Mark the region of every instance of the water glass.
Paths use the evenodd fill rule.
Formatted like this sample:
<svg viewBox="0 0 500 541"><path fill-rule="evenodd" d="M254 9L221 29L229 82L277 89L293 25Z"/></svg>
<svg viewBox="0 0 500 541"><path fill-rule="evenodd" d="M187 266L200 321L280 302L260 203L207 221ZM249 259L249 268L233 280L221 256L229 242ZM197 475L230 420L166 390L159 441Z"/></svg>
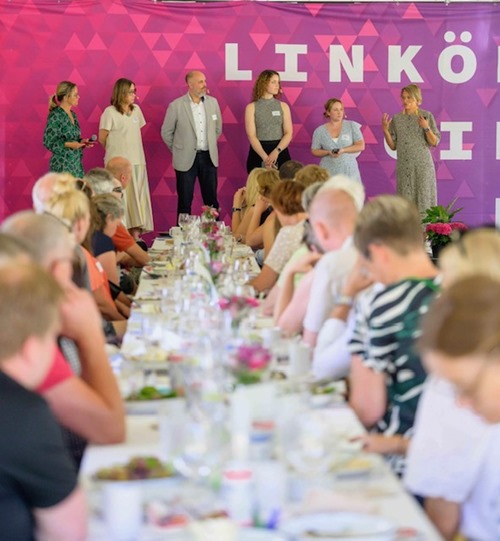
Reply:
<svg viewBox="0 0 500 541"><path fill-rule="evenodd" d="M143 520L142 503L142 494L140 485L135 481L117 481L105 483L103 489L103 514L107 532L111 541L134 541L138 538Z"/></svg>

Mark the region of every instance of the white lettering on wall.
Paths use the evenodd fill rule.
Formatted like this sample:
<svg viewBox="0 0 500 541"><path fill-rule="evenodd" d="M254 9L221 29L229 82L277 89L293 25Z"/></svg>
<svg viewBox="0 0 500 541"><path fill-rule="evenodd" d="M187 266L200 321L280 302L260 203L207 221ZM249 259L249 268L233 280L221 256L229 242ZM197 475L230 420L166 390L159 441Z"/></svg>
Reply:
<svg viewBox="0 0 500 541"><path fill-rule="evenodd" d="M285 56L285 64L284 71L280 72L280 78L284 81L300 81L307 82L307 73L298 71L298 56L301 54L307 54L308 50L307 45L303 44L298 45L286 44L275 44L275 53L282 54Z"/></svg>
<svg viewBox="0 0 500 541"><path fill-rule="evenodd" d="M363 60L364 54L364 47L361 45L353 45L351 48L352 59L350 58L342 45L330 45L329 49L330 53L329 68L329 82L342 82L341 68L343 68L350 82L363 82L364 78Z"/></svg>
<svg viewBox="0 0 500 541"><path fill-rule="evenodd" d="M408 80L414 83L424 82L412 61L422 46L413 45L408 47L402 54L400 45L393 45L388 47L388 82L401 83L401 73L405 71Z"/></svg>
<svg viewBox="0 0 500 541"><path fill-rule="evenodd" d="M440 151L440 158L443 160L472 160L472 151L463 148L463 132L471 132L473 126L472 122L455 122L443 121L441 124L441 132L450 132L450 144L449 149Z"/></svg>
<svg viewBox="0 0 500 541"><path fill-rule="evenodd" d="M238 49L239 47L237 43L225 43L225 76L226 80L252 80L252 70L240 70L238 66Z"/></svg>
<svg viewBox="0 0 500 541"><path fill-rule="evenodd" d="M496 125L496 159L499 160L500 160L500 122L497 122Z"/></svg>
<svg viewBox="0 0 500 541"><path fill-rule="evenodd" d="M438 61L438 70L443 79L450 83L459 84L469 81L475 74L477 67L477 60L474 51L465 45L450 45L440 53ZM462 68L458 71L454 71L452 65L452 60L456 57L460 57L462 61ZM471 32L465 31L460 34L460 39L463 43L467 43L471 41L472 37ZM454 32L449 31L443 36L446 42L451 43L457 38Z"/></svg>

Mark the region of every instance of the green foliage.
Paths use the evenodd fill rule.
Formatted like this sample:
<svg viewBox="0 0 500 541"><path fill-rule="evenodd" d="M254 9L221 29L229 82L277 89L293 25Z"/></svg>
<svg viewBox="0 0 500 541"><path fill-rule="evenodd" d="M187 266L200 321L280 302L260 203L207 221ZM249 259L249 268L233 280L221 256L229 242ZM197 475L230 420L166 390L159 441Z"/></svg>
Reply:
<svg viewBox="0 0 500 541"><path fill-rule="evenodd" d="M446 207L439 205L434 206L427 209L425 215L422 220L422 224L437 223L450 223L455 215L463 209L463 207L457 209L451 210L457 199L458 198L454 198Z"/></svg>

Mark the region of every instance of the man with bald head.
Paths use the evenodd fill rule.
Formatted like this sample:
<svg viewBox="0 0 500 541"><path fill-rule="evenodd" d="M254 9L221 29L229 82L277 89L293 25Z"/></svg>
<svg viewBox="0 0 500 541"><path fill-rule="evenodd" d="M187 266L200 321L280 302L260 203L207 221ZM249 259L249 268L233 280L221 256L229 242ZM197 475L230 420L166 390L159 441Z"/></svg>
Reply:
<svg viewBox="0 0 500 541"><path fill-rule="evenodd" d="M177 214L186 213L191 214L191 208L196 178L198 177L202 196L204 204L218 209L219 205L217 197L217 178L218 154L217 141L222 132L222 120L220 108L216 99L207 95L207 87L205 75L199 71L190 71L185 78L188 88L188 93L172 101L167 109L161 131L162 139L172 153L174 169L176 173L176 180L178 199Z"/></svg>
<svg viewBox="0 0 500 541"><path fill-rule="evenodd" d="M310 206L309 213L309 219L317 240L325 253L315 268L312 286L304 323L304 340L312 346L316 345L317 336L333 307L338 303L344 303L348 300L341 298L340 294L342 286L346 278L352 270L356 261L357 255L352 238L357 217L359 212L363 206L365 195L363 185L342 175L336 175L326 182L317 193Z"/></svg>

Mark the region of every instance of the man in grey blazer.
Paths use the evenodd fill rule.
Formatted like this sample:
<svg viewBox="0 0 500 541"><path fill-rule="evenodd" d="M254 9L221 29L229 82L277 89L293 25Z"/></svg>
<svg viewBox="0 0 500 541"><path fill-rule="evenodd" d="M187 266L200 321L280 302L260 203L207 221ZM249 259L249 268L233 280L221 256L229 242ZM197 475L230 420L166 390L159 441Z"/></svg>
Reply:
<svg viewBox="0 0 500 541"><path fill-rule="evenodd" d="M161 131L162 138L173 155L173 166L175 170L178 199L177 214L186 213L190 214L195 182L198 176L202 196L204 204L218 209L219 205L217 197L217 178L218 156L217 140L222 132L222 121L220 109L216 99L207 95L207 87L205 75L199 71L191 71L185 77L188 88L188 93L172 101L167 109Z"/></svg>

